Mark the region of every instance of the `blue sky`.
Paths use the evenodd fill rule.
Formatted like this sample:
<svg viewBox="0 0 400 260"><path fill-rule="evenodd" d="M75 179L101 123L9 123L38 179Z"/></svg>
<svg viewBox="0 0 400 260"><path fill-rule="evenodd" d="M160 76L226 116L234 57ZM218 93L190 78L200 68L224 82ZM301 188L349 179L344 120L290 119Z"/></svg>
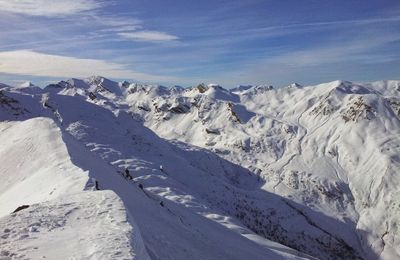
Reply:
<svg viewBox="0 0 400 260"><path fill-rule="evenodd" d="M26 79L43 86L51 82L66 78L100 75L113 79L186 86L194 85L200 82L217 83L229 88L241 84L268 84L283 86L295 82L305 85L341 79L356 81L372 81L384 79L400 79L400 1L370 0L345 0L263 1L253 0L231 1L206 0L202 1L161 0L157 1L145 0L96 1L92 0L0 0L0 82L14 85Z"/></svg>

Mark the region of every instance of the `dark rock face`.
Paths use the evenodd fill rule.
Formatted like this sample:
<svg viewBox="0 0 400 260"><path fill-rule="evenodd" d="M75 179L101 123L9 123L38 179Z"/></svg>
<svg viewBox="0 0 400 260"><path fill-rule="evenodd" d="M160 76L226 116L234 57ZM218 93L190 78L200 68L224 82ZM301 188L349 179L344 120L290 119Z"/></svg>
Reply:
<svg viewBox="0 0 400 260"><path fill-rule="evenodd" d="M25 113L29 113L29 111L21 106L18 101L4 94L3 91L0 91L0 107L4 108L7 111L11 114L15 116L17 116L21 115Z"/></svg>
<svg viewBox="0 0 400 260"><path fill-rule="evenodd" d="M30 207L28 206L30 205L24 205L20 206L11 213L15 213L19 211L23 210Z"/></svg>
<svg viewBox="0 0 400 260"><path fill-rule="evenodd" d="M350 106L342 115L343 120L346 122L351 121L356 122L361 118L367 119L370 120L374 118L376 113L375 109L368 105L362 97L360 97L355 101L350 105Z"/></svg>

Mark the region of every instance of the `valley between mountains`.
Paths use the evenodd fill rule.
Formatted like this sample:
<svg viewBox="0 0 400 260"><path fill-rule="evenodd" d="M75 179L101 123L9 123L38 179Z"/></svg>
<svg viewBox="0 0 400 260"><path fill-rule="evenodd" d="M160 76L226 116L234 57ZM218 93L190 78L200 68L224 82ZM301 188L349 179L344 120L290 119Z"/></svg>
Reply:
<svg viewBox="0 0 400 260"><path fill-rule="evenodd" d="M400 257L400 81L382 81L370 83L335 81L314 86L303 86L296 84L281 88L269 86L241 86L229 90L213 84L188 88L156 86L126 82L115 82L103 77L95 76L85 79L70 79L40 88L32 84L17 86L0 85L0 240L0 259L7 259L266 259L396 259ZM25 209L15 210L25 204Z"/></svg>

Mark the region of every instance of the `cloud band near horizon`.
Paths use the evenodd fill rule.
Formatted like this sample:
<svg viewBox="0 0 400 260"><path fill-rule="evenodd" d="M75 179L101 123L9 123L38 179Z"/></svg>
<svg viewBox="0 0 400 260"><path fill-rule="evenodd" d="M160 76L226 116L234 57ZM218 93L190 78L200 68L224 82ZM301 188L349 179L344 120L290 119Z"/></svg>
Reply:
<svg viewBox="0 0 400 260"><path fill-rule="evenodd" d="M87 77L95 75L101 75L113 78L124 79L132 79L140 81L163 82L168 81L177 82L180 80L173 77L147 74L135 71L127 68L126 65L95 59L85 59L65 56L46 54L28 50L18 50L12 51L0 52L0 72L4 73L29 76L61 78L83 77Z"/></svg>

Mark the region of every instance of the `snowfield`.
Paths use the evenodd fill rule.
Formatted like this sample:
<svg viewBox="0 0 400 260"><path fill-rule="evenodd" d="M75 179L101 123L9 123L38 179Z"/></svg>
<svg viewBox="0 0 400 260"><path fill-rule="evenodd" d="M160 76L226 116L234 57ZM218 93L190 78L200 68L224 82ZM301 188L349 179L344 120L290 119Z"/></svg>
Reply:
<svg viewBox="0 0 400 260"><path fill-rule="evenodd" d="M50 85L43 89L27 83L17 87L1 85L0 94L0 251L1 258L100 259L387 259L400 258L399 220L400 216L400 81L384 81L362 84L340 81L305 87L295 84L277 90L270 86L242 86L229 91L215 84L190 88L154 86L124 82L119 83L100 77L84 79L72 79ZM23 204L30 207L11 213ZM131 177L123 174L127 168Z"/></svg>
<svg viewBox="0 0 400 260"><path fill-rule="evenodd" d="M53 199L66 194L75 193L84 190L86 184L89 178L86 172L72 163L67 150L61 136L61 132L56 125L51 119L40 117L19 122L3 122L0 126L0 156L1 160L0 169L1 179L0 190L2 191L0 195L0 216L7 215L21 205L36 203Z"/></svg>
<svg viewBox="0 0 400 260"><path fill-rule="evenodd" d="M82 192L33 205L26 209L9 215L0 219L0 224L4 229L0 231L2 242L1 259L44 259L149 259L138 229L133 222L129 222L126 211L121 200L111 191L97 191L95 192Z"/></svg>

